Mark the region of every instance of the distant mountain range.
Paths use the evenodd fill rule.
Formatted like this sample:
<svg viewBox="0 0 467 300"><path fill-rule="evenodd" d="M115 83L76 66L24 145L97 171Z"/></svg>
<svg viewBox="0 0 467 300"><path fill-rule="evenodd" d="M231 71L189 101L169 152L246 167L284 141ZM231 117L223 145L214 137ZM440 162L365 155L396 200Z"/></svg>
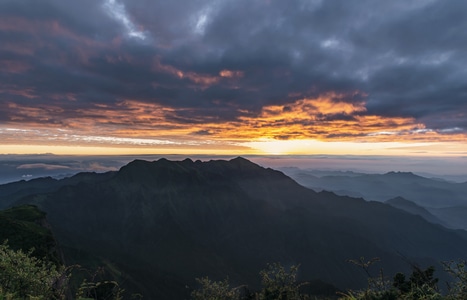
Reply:
<svg viewBox="0 0 467 300"><path fill-rule="evenodd" d="M431 213L426 209L425 208L414 203L401 197L395 197L397 198L390 199L384 202L392 206L400 209L415 215L417 215L423 218L429 222L436 224L439 224L444 226L447 227L446 224Z"/></svg>
<svg viewBox="0 0 467 300"><path fill-rule="evenodd" d="M314 190L320 191L324 190L331 191L339 195L356 197L360 197L370 201L378 201L382 202L396 198L402 198L413 203L411 209L406 205L396 207L412 213L414 204L426 210L432 216L425 218L431 222L438 223L454 229L467 229L467 218L465 218L467 210L467 183L456 183L434 178L427 178L408 172L391 172L384 174L365 174L349 172L328 172L308 170L303 170L296 168L284 168L285 172L299 183ZM394 201L387 204L394 205ZM425 212L420 215L427 216Z"/></svg>
<svg viewBox="0 0 467 300"><path fill-rule="evenodd" d="M228 161L171 161L164 159L152 162L136 160L116 171L104 173L81 173L69 178L58 180L46 178L0 185L0 209L26 203L36 205L44 211L67 261L81 264L103 262L118 272L129 290L142 292L147 299L187 299L192 288L196 286L195 278L205 276L218 280L228 277L233 284L248 284L254 288L258 286L258 273L267 263L280 262L285 265L301 263L300 280L321 279L343 289L363 287L366 283L365 272L346 262L348 259L380 257L386 274L409 270L409 262L424 265L436 265L443 260L467 258L467 234L463 231L451 230L394 207L388 204L343 196L328 192L316 192L301 185L279 171L263 168L243 158L238 158ZM394 184L405 185L397 174L389 174ZM415 179L413 174L405 175L422 188L422 179ZM452 203L461 203L460 199L451 198ZM370 192L376 193L377 189L371 188Z"/></svg>

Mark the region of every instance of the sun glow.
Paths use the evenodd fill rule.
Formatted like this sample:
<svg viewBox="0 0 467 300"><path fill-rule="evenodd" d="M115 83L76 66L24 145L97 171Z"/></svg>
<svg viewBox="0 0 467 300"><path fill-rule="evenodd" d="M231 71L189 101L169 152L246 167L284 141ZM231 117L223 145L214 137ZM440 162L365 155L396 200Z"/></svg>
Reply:
<svg viewBox="0 0 467 300"><path fill-rule="evenodd" d="M404 145L400 143L363 143L341 142L324 142L316 140L276 140L264 139L262 140L244 143L249 147L260 150L263 154L280 155L323 154L340 154L354 154L358 153L363 154L387 154L392 151L388 150L395 147L403 147ZM410 145L415 146L425 145L425 144Z"/></svg>
<svg viewBox="0 0 467 300"><path fill-rule="evenodd" d="M362 155L377 156L381 155L394 156L429 156L458 157L467 155L465 143L439 142L430 143L424 142L415 143L401 142L381 142L369 143L345 142L327 142L309 139L303 140L286 140L258 139L252 141L227 143L221 142L208 144L182 143L152 145L148 144L132 145L125 144L117 145L94 144L58 145L31 144L27 145L15 144L0 145L0 154L28 154L51 153L62 155L103 155L154 154L209 155Z"/></svg>
<svg viewBox="0 0 467 300"><path fill-rule="evenodd" d="M446 133L427 128L413 118L401 117L386 117L368 114L364 101L348 100L352 95L330 93L314 98L304 98L282 105L266 105L258 112L238 110L236 119L223 120L215 116L207 116L202 112L188 108L176 108L129 99L121 100L112 106L101 105L75 110L74 114L63 118L59 116L67 111L54 105L31 107L7 102L3 104L6 110L11 110L11 121L13 125L0 126L2 141L0 153L32 153L51 152L61 154L162 154L167 153L190 154L272 154L277 155L300 154L354 154L377 155L466 155L465 135L459 130ZM224 77L234 76L234 72L223 70Z"/></svg>

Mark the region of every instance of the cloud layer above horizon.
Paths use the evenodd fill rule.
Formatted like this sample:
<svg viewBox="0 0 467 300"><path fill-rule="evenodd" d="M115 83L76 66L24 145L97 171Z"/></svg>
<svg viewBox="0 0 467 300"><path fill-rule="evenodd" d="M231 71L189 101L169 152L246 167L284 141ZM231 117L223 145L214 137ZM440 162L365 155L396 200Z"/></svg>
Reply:
<svg viewBox="0 0 467 300"><path fill-rule="evenodd" d="M169 1L135 0L0 0L0 134L5 144L69 145L73 143L159 147L241 147L243 142L265 139L277 140L314 139L324 141L378 142L383 141L465 141L467 130L467 37L467 3L463 1L393 1L295 0L285 1L263 0L175 0Z"/></svg>

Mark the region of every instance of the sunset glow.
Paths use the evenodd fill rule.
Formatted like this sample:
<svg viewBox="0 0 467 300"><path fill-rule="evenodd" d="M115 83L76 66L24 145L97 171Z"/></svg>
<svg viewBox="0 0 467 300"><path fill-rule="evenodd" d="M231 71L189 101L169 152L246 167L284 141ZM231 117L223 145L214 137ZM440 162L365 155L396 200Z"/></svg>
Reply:
<svg viewBox="0 0 467 300"><path fill-rule="evenodd" d="M347 9L330 9L334 1L308 6L291 4L291 10L276 18L282 4L259 0L249 8L206 1L200 8L193 4L181 11L176 4L111 0L92 1L82 6L70 1L53 1L22 6L12 0L0 3L0 153L116 154L275 154L325 154L439 156L462 156L467 154L467 105L465 99L465 75L463 48L458 41L463 39L463 28L451 32L443 44L423 29L433 23L424 14L428 11L459 11L453 3L440 8L438 0L410 6L403 2L373 8L374 15L359 15L358 23L349 11L360 11L357 4ZM321 11L332 11L330 23L318 22ZM441 28L450 28L450 19L441 17L436 23ZM337 29L334 19L344 23L353 33ZM420 38L421 48L410 36L410 31ZM243 20L256 20L245 27ZM417 25L416 20L427 23L425 27ZM298 19L308 20L306 24L297 23ZM413 21L404 21L409 14ZM372 26L380 21L384 26ZM44 15L37 11L50 11Z"/></svg>

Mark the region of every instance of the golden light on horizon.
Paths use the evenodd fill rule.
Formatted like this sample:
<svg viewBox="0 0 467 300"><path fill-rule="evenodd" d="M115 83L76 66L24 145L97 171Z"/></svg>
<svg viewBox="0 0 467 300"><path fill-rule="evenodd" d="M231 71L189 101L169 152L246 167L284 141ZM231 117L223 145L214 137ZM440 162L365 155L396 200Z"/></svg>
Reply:
<svg viewBox="0 0 467 300"><path fill-rule="evenodd" d="M119 145L102 146L80 145L71 146L67 145L0 145L0 154L37 154L50 153L60 155L122 155L169 154L192 155L281 155L339 155L396 156L434 156L457 157L467 155L465 143L434 142L430 143L385 142L371 143L341 142L327 142L316 140L281 140L261 139L255 141L226 145L219 144L208 147L200 145L196 146L178 145L156 146L133 146Z"/></svg>
<svg viewBox="0 0 467 300"><path fill-rule="evenodd" d="M315 98L300 99L286 105L276 105L264 106L261 111L255 114L247 111L239 111L240 116L236 120L222 121L215 117L206 117L194 110L164 106L129 99L120 101L115 106L95 105L91 108L77 110L75 115L60 121L56 116L64 111L54 106L45 106L32 108L10 103L16 111L12 119L13 125L0 127L3 143L0 147L0 153L40 153L51 152L59 154L161 154L166 153L189 154L275 154L279 155L300 154L314 154L425 155L429 153L436 155L458 155L464 153L466 136L460 133L447 135L428 129L413 118L403 117L386 117L368 114L363 101L348 102L345 94L328 93ZM416 147L424 147L423 151L415 151ZM449 150L448 144L455 150ZM46 126L46 121L53 124ZM232 75L226 71L225 76Z"/></svg>
<svg viewBox="0 0 467 300"><path fill-rule="evenodd" d="M347 142L325 142L317 140L294 140L290 141L272 140L265 139L246 143L245 145L262 151L262 154L277 155L302 155L306 154L317 155L366 155L423 156L458 156L466 153L464 144L438 143L414 143L392 142L365 143Z"/></svg>
<svg viewBox="0 0 467 300"><path fill-rule="evenodd" d="M258 154L258 151L245 151L245 147L239 147L239 149L229 148L222 149L221 147L215 149L207 148L174 147L168 147L164 148L160 147L127 147L105 146L70 146L48 145L0 145L0 155L7 154L18 154L22 155L31 154L43 154L47 153L59 155L142 155L159 154L163 155L168 154L195 155L237 155Z"/></svg>

